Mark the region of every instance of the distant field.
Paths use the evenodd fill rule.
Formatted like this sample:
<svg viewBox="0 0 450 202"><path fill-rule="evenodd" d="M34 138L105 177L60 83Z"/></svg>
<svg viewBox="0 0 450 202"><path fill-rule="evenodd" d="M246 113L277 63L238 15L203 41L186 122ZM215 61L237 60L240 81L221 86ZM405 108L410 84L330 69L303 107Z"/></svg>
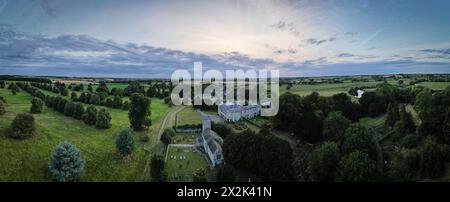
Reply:
<svg viewBox="0 0 450 202"><path fill-rule="evenodd" d="M289 92L303 96L305 96L313 92L317 92L323 96L331 96L335 94L342 93L347 93L351 87L374 87L378 84L383 82L381 81L377 81L373 80L366 82L351 82L350 80L346 80L342 83L330 84L296 84L292 86L290 90L286 89L287 85L280 86L280 94L287 92ZM450 82L423 82L416 85L427 87L431 89L437 90L441 90L449 86L450 86ZM389 78L388 83L395 85L397 85L397 81ZM411 80L409 79L402 79L407 86Z"/></svg>
<svg viewBox="0 0 450 202"><path fill-rule="evenodd" d="M37 126L37 133L36 137L26 140L20 140L12 139L7 136L11 122L17 113L28 112L30 107L31 96L24 92L20 92L13 96L9 90L5 89L0 89L0 96L6 97L7 102L6 107L7 113L1 116L0 121L0 146L2 153L0 156L0 181L52 181L52 177L47 168L49 159L53 149L61 142L66 141L70 142L77 146L81 151L83 157L86 161L85 175L83 176L82 181L140 181L145 179L148 174L142 173L145 167L148 162L149 152L143 149L144 143L140 142L139 136L149 135L150 136L154 135L153 127L157 125L170 108L159 99L152 99L152 103L151 107L152 113L151 117L153 125L148 133L144 132L135 135L135 141L137 145L132 161L126 162L118 159L115 144L115 140L120 131L124 128L129 127L128 115L127 112L120 109L108 109L112 117L112 129L100 130L92 126L88 126L81 121L63 115L51 109L44 107L43 113L34 115ZM156 142L148 142L149 145L155 145ZM149 139L153 141L154 137Z"/></svg>
<svg viewBox="0 0 450 202"><path fill-rule="evenodd" d="M171 147L170 148L167 155L166 170L168 181L192 181L192 175L195 170L199 168L205 168L208 172L208 166L207 162L203 156L197 151L193 148Z"/></svg>
<svg viewBox="0 0 450 202"><path fill-rule="evenodd" d="M199 113L195 111L192 107L187 107L181 111L177 114L177 118L176 125L179 126L196 124L200 124L202 123L202 119Z"/></svg>

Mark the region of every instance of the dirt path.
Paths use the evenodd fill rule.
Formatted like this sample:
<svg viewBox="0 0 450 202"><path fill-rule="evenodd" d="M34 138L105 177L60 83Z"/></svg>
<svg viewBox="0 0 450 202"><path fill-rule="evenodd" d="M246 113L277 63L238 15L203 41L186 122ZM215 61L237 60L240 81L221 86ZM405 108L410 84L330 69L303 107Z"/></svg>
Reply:
<svg viewBox="0 0 450 202"><path fill-rule="evenodd" d="M152 135L150 134L151 138L152 136L151 142L144 146L144 150L148 151L149 155L143 171L141 179L146 180L149 172L149 164L151 157L153 154L162 152L162 145L159 140L165 128L173 126L175 124L176 114L185 108L185 106L175 106L167 113L166 114L164 118L155 128L156 129L150 132L157 131L157 133Z"/></svg>

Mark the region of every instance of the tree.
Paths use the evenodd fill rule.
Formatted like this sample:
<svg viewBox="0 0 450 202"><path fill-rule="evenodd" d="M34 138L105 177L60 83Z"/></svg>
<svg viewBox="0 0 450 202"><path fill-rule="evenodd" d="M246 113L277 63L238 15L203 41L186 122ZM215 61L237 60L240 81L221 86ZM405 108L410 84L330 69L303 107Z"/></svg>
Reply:
<svg viewBox="0 0 450 202"><path fill-rule="evenodd" d="M400 119L394 126L394 130L397 136L398 137L402 137L406 135L415 133L416 127L412 117L410 113L406 112L406 109L404 105L403 104L400 108Z"/></svg>
<svg viewBox="0 0 450 202"><path fill-rule="evenodd" d="M312 177L314 181L333 181L336 177L336 172L339 161L340 155L339 157L339 153L338 145L334 142L325 142L317 148L310 154L308 162L309 166L308 170L310 170Z"/></svg>
<svg viewBox="0 0 450 202"><path fill-rule="evenodd" d="M152 181L157 182L161 182L165 181L166 176L164 172L165 164L163 157L159 155L154 154L151 159L151 163L150 165L151 169L150 170L150 174Z"/></svg>
<svg viewBox="0 0 450 202"><path fill-rule="evenodd" d="M86 110L85 114L82 116L83 122L89 125L95 125L97 118L97 110L94 106L90 105L89 105Z"/></svg>
<svg viewBox="0 0 450 202"><path fill-rule="evenodd" d="M117 109L122 107L122 98L119 97L121 96L114 96L112 107Z"/></svg>
<svg viewBox="0 0 450 202"><path fill-rule="evenodd" d="M398 103L389 103L387 111L387 117L385 123L386 128L393 127L398 120L400 120L399 110L399 106Z"/></svg>
<svg viewBox="0 0 450 202"><path fill-rule="evenodd" d="M234 172L234 169L230 166L226 164L224 164L219 166L215 169L217 169L216 174L216 181L219 182L233 182L236 180L236 176Z"/></svg>
<svg viewBox="0 0 450 202"><path fill-rule="evenodd" d="M73 111L73 116L74 118L79 120L82 119L83 114L85 113L85 108L84 110L83 104L79 103L76 103L75 106L74 113Z"/></svg>
<svg viewBox="0 0 450 202"><path fill-rule="evenodd" d="M351 123L351 121L344 117L340 111L332 111L334 112L330 112L323 122L323 126L322 135L323 136L325 140L331 141L335 141L339 142L343 140L344 134L346 130L349 126Z"/></svg>
<svg viewBox="0 0 450 202"><path fill-rule="evenodd" d="M331 108L331 109L337 111L342 111L342 112L345 117L353 122L357 121L359 118L359 116L357 108L358 107L356 104L352 103L351 98L345 93L341 93L331 96L330 102Z"/></svg>
<svg viewBox="0 0 450 202"><path fill-rule="evenodd" d="M211 126L213 131L215 131L218 135L224 139L232 132L232 128L226 124L225 123L217 122L219 123L214 122L213 121Z"/></svg>
<svg viewBox="0 0 450 202"><path fill-rule="evenodd" d="M166 128L161 136L160 140L166 145L170 144L171 142L172 144L172 139L176 134L176 132L171 128Z"/></svg>
<svg viewBox="0 0 450 202"><path fill-rule="evenodd" d="M1 115L5 114L6 110L5 109L5 105L3 101L1 99L0 102L0 115Z"/></svg>
<svg viewBox="0 0 450 202"><path fill-rule="evenodd" d="M73 101L77 101L77 94L74 92L72 92L71 95L71 100Z"/></svg>
<svg viewBox="0 0 450 202"><path fill-rule="evenodd" d="M343 154L348 154L354 151L359 150L368 154L371 158L375 159L376 155L376 151L375 146L372 140L372 135L367 128L357 123L353 124L351 124L346 131L344 135L344 140L341 145L341 150Z"/></svg>
<svg viewBox="0 0 450 202"><path fill-rule="evenodd" d="M375 181L378 177L378 173L375 162L369 158L369 155L361 151L358 150L351 153L340 161L338 169L338 177L339 181L350 182L360 182Z"/></svg>
<svg viewBox="0 0 450 202"><path fill-rule="evenodd" d="M420 157L420 172L422 177L429 177L433 178L442 176L444 174L446 166L447 158L446 160L445 151L443 145L442 145L438 143L434 139L430 137L425 140L425 144L421 150Z"/></svg>
<svg viewBox="0 0 450 202"><path fill-rule="evenodd" d="M418 169L419 167L420 156L419 152L415 149L406 149L402 148L399 152L395 154L388 167L387 174L387 176L388 180L396 182L403 181L410 181L412 180L414 175Z"/></svg>
<svg viewBox="0 0 450 202"><path fill-rule="evenodd" d="M111 98L107 98L105 102L105 106L112 108L113 106L113 100Z"/></svg>
<svg viewBox="0 0 450 202"><path fill-rule="evenodd" d="M22 113L17 115L11 124L11 127L12 131L9 135L13 138L20 139L25 139L33 137L35 135L36 129L34 117L30 114L26 113Z"/></svg>
<svg viewBox="0 0 450 202"><path fill-rule="evenodd" d="M131 105L129 111L129 118L131 126L134 130L139 131L143 130L145 125L146 121L148 126L150 124L151 126L151 122L147 123L150 119L150 113L151 115L150 108L151 100L148 98L142 95L143 94L133 93L130 99L131 101Z"/></svg>
<svg viewBox="0 0 450 202"><path fill-rule="evenodd" d="M32 112L30 113L36 114L41 113L43 109L43 104L44 104L42 100L40 98L34 97L33 96L31 103L32 101L32 105L30 111Z"/></svg>
<svg viewBox="0 0 450 202"><path fill-rule="evenodd" d="M96 90L97 93L103 92L109 94L109 90L107 86L105 81L101 81L100 80L99 85Z"/></svg>
<svg viewBox="0 0 450 202"><path fill-rule="evenodd" d="M54 150L51 157L49 164L49 169L55 179L60 182L77 181L82 177L84 173L85 163L78 148L73 145L69 143L60 143Z"/></svg>
<svg viewBox="0 0 450 202"><path fill-rule="evenodd" d="M107 129L111 127L111 117L109 113L106 109L102 109L98 112L96 122L96 127L100 129Z"/></svg>
<svg viewBox="0 0 450 202"><path fill-rule="evenodd" d="M6 83L4 82L6 81L1 80L0 83L0 88L5 88Z"/></svg>
<svg viewBox="0 0 450 202"><path fill-rule="evenodd" d="M128 159L131 158L131 155L135 147L133 138L130 130L128 129L123 129L116 140L116 147L118 151L120 156L124 159Z"/></svg>
<svg viewBox="0 0 450 202"><path fill-rule="evenodd" d="M75 107L75 103L74 103L70 101L68 101L65 106L64 110L64 114L67 116L71 116L70 117L74 115Z"/></svg>
<svg viewBox="0 0 450 202"><path fill-rule="evenodd" d="M93 91L92 83L89 83L87 90L92 93Z"/></svg>
<svg viewBox="0 0 450 202"><path fill-rule="evenodd" d="M283 130L287 130L291 132L295 130L297 122L298 119L302 116L301 112L302 112L303 105L301 99L302 98L298 95L287 92L280 96L279 101L279 112L273 119L274 125L275 127Z"/></svg>
<svg viewBox="0 0 450 202"><path fill-rule="evenodd" d="M207 181L206 170L205 168L200 168L196 169L193 173L193 182L205 182Z"/></svg>
<svg viewBox="0 0 450 202"><path fill-rule="evenodd" d="M85 103L87 103L88 102L86 98L86 93L82 92L79 98L78 97L78 101Z"/></svg>

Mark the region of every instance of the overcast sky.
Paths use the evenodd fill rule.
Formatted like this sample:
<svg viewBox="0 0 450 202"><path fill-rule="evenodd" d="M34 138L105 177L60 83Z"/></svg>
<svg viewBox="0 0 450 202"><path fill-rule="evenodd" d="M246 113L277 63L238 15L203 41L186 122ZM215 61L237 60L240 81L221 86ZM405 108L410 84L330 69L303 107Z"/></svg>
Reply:
<svg viewBox="0 0 450 202"><path fill-rule="evenodd" d="M197 0L131 1L100 0L96 1L70 0L0 0L0 22L2 26L0 38L0 61L5 64L0 67L0 74L34 74L79 75L114 76L121 75L120 69L127 68L128 76L145 75L132 72L137 67L150 71L152 75L169 76L170 71L183 65L187 68L193 68L190 62L204 58L206 64L219 66L211 68L229 68L233 66L262 69L279 68L284 76L307 76L400 73L450 73L450 1L422 0L332 0L328 1L316 0L283 1L259 0ZM117 47L133 53L143 53L143 47L152 47L152 56L140 55L138 59L118 52ZM114 44L115 48L75 48L88 43L105 43ZM60 36L82 36L89 37L88 42L83 38L68 45ZM177 57L157 61L156 55L164 55L171 51L177 51ZM27 36L27 40L16 36L12 41L10 34ZM105 62L113 67L108 72L105 68ZM37 41L53 40L51 45ZM89 64L97 70L89 73ZM56 47L54 43L65 44Z"/></svg>

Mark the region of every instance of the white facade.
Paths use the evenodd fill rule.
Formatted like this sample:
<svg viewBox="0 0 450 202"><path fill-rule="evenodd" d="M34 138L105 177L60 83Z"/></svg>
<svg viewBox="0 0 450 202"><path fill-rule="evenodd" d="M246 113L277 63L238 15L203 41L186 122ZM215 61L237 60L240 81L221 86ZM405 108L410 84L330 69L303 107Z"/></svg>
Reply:
<svg viewBox="0 0 450 202"><path fill-rule="evenodd" d="M205 153L207 156L213 167L223 163L223 158L222 149L221 145L223 144L223 139L216 133L211 129L211 121L208 116L207 118L206 115L203 119L202 128L202 132L201 136L198 140L199 144L201 144Z"/></svg>
<svg viewBox="0 0 450 202"><path fill-rule="evenodd" d="M222 117L225 120L231 122L237 122L244 118L246 119L250 119L259 116L261 110L261 106L257 105L252 105L246 106L238 105L232 104L234 105L222 105L218 106L218 115Z"/></svg>

